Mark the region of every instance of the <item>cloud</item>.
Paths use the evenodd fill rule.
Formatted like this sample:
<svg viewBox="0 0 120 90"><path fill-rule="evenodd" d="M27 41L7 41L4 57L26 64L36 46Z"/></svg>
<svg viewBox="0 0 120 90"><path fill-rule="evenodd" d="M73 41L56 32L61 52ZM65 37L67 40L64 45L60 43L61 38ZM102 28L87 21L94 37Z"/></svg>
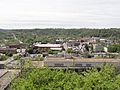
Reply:
<svg viewBox="0 0 120 90"><path fill-rule="evenodd" d="M0 27L3 28L26 28L39 27L43 26L46 27L100 27L119 27L120 25L119 20L120 22L120 1L118 0L0 0Z"/></svg>

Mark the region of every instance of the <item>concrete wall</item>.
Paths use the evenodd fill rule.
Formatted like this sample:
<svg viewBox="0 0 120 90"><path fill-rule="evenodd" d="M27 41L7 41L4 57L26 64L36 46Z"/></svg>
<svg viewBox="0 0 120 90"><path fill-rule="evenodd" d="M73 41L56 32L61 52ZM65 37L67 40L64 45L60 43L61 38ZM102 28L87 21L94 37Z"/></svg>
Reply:
<svg viewBox="0 0 120 90"><path fill-rule="evenodd" d="M45 61L44 64L44 66L53 67L90 67L100 65L105 63L103 62L84 62L74 61L76 62L70 61L66 62L66 61L61 62L53 61ZM118 68L119 64L118 66L117 64L113 62L114 63L110 62L107 62L110 64L115 64Z"/></svg>

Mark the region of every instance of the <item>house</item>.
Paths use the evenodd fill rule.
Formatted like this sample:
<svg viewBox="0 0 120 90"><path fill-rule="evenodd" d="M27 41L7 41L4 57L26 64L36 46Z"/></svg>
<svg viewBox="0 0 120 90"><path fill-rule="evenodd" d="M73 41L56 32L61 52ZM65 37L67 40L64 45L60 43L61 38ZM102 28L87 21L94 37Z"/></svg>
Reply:
<svg viewBox="0 0 120 90"><path fill-rule="evenodd" d="M91 37L89 40L90 43L96 43L100 42L100 38L98 37Z"/></svg>
<svg viewBox="0 0 120 90"><path fill-rule="evenodd" d="M18 49L25 48L26 45L24 44L8 44L10 45L6 45L10 48L17 48Z"/></svg>
<svg viewBox="0 0 120 90"><path fill-rule="evenodd" d="M5 48L0 47L0 53L13 53L13 54L17 53L17 48L9 48L5 47Z"/></svg>
<svg viewBox="0 0 120 90"><path fill-rule="evenodd" d="M108 53L106 52L108 52L108 47L104 47L104 52Z"/></svg>
<svg viewBox="0 0 120 90"><path fill-rule="evenodd" d="M104 52L104 46L100 44L93 44L93 51L96 52Z"/></svg>
<svg viewBox="0 0 120 90"><path fill-rule="evenodd" d="M65 43L63 45L66 51L68 48L72 48L70 49L78 47L80 44L80 42L76 40L70 40Z"/></svg>
<svg viewBox="0 0 120 90"><path fill-rule="evenodd" d="M56 44L63 44L64 40L62 39L56 39Z"/></svg>
<svg viewBox="0 0 120 90"><path fill-rule="evenodd" d="M11 45L6 45L10 48L15 48L20 49L21 45L19 44L9 44Z"/></svg>

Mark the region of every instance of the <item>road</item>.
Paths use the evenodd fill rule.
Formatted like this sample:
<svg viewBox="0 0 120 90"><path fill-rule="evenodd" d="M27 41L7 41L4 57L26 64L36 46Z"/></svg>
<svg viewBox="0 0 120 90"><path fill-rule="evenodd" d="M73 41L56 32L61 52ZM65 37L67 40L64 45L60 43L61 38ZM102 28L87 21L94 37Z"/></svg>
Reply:
<svg viewBox="0 0 120 90"><path fill-rule="evenodd" d="M24 43L22 41L18 39L14 33L12 33L13 36L15 40L19 41L19 43Z"/></svg>

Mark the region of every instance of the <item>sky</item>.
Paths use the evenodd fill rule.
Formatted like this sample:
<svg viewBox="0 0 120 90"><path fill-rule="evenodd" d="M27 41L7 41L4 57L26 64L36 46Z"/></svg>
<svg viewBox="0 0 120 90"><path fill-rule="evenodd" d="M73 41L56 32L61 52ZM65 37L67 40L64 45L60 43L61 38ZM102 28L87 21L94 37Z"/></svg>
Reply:
<svg viewBox="0 0 120 90"><path fill-rule="evenodd" d="M120 0L0 0L0 28L6 29L10 29L33 28L120 28Z"/></svg>

